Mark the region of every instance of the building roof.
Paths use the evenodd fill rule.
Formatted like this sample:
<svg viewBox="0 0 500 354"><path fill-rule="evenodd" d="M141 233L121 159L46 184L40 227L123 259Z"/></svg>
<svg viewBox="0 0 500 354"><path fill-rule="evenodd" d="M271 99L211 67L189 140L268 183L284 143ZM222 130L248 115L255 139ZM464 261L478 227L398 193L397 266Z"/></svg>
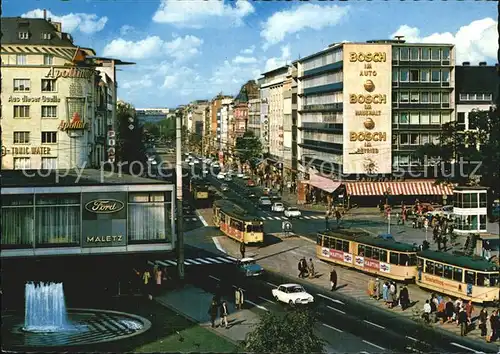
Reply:
<svg viewBox="0 0 500 354"><path fill-rule="evenodd" d="M494 101L498 94L499 81L500 79L497 73L495 66L457 66L455 68L455 90L457 94L464 93L492 93Z"/></svg>
<svg viewBox="0 0 500 354"><path fill-rule="evenodd" d="M16 44L19 45L42 45L55 46L76 47L73 43L70 35L63 32L58 32L57 28L52 23L45 19L41 19L14 17L1 17L2 45ZM29 39L19 39L19 32L29 32ZM45 39L40 35L43 33L51 33L50 39Z"/></svg>
<svg viewBox="0 0 500 354"><path fill-rule="evenodd" d="M36 187L47 187L84 186L109 185L123 185L134 184L138 185L153 184L164 184L168 181L150 178L136 177L122 172L121 177L117 172L110 176L110 171L103 171L101 178L101 170L97 169L86 169L82 170L72 169L70 170L58 170L48 171L26 170L2 170L1 184L3 188ZM169 173L163 172L166 176L171 175L173 181L173 173ZM42 178L40 171L47 176ZM126 172L126 166L121 170Z"/></svg>
<svg viewBox="0 0 500 354"><path fill-rule="evenodd" d="M279 72L284 72L288 71L288 69L289 65L285 65L280 67L279 67L263 73L261 75L265 76L265 77L274 75L275 74Z"/></svg>
<svg viewBox="0 0 500 354"><path fill-rule="evenodd" d="M388 250L392 250L402 252L416 252L416 247L410 244L399 242L392 239L387 239L380 237L374 237L365 232L361 230L353 230L341 230L329 231L320 233L320 235L325 235L344 240L348 241L352 241L363 244L372 246L377 247Z"/></svg>
<svg viewBox="0 0 500 354"><path fill-rule="evenodd" d="M498 271L498 267L496 264L492 263L481 257L471 257L467 256L444 252L427 250L425 251L418 252L418 256L427 259L447 264L465 268L478 271Z"/></svg>

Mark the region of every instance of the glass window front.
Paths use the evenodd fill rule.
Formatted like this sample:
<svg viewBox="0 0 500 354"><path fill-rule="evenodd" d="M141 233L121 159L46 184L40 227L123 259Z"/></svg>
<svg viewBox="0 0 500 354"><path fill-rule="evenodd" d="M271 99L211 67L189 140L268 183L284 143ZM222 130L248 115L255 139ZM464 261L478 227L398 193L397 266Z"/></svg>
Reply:
<svg viewBox="0 0 500 354"><path fill-rule="evenodd" d="M3 205L1 215L2 220L1 227L2 235L0 239L3 246L13 245L11 246L21 247L25 246L32 247L34 235L34 219L33 198L32 194L27 196L16 196L15 198L7 196L2 196L2 203Z"/></svg>
<svg viewBox="0 0 500 354"><path fill-rule="evenodd" d="M172 231L171 224L171 214L172 210L171 199L171 192L156 192L152 193L129 193L128 216L128 235L130 243L140 243L164 240L171 240ZM241 230L243 231L243 225L240 225Z"/></svg>

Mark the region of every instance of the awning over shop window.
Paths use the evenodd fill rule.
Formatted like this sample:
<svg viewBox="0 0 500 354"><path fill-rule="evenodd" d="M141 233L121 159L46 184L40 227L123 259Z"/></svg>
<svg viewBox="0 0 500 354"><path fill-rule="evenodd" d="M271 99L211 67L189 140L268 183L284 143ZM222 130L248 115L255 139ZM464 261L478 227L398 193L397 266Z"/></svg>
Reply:
<svg viewBox="0 0 500 354"><path fill-rule="evenodd" d="M332 193L343 183L334 181L328 178L323 177L318 175L310 174L310 180L306 182L312 186L322 190L328 193Z"/></svg>
<svg viewBox="0 0 500 354"><path fill-rule="evenodd" d="M437 185L433 183L435 182L431 180L429 181L395 182L344 182L348 193L352 196L382 196L385 192L389 191L391 195L453 195L453 186L441 184Z"/></svg>

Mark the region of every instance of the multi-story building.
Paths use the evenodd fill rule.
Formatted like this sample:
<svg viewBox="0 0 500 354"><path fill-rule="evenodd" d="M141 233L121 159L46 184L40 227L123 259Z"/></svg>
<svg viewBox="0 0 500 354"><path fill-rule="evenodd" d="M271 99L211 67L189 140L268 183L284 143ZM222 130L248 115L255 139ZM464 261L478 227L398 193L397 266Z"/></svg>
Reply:
<svg viewBox="0 0 500 354"><path fill-rule="evenodd" d="M113 146L107 147L110 139L106 139L106 135L111 136L114 142L116 94L116 65L127 64L113 59L96 57L94 50L74 45L72 36L62 31L61 23L45 19L9 18L2 18L1 25L2 38L1 49L2 81L1 99L2 153L2 169L67 169L79 166L97 166L113 155Z"/></svg>
<svg viewBox="0 0 500 354"><path fill-rule="evenodd" d="M233 141L236 141L237 137L242 137L246 131L248 122L248 115L249 111L248 102L242 101L236 101L233 105L234 130L234 134Z"/></svg>
<svg viewBox="0 0 500 354"><path fill-rule="evenodd" d="M476 66L471 66L469 62L464 62L461 66L457 65L455 68L455 96L457 116L457 123L466 130L475 128L469 122L469 113L474 110L488 111L496 101L498 93L498 80L493 80L494 77L498 77L495 66L488 66L486 62L481 62Z"/></svg>
<svg viewBox="0 0 500 354"><path fill-rule="evenodd" d="M261 134L261 117L260 119L261 111L261 101L260 97L258 98L250 99L248 103L248 119L247 130L252 132L254 136L260 138Z"/></svg>
<svg viewBox="0 0 500 354"><path fill-rule="evenodd" d="M294 80L294 73L296 75L296 67L293 65L289 65L287 75L283 87L283 135L284 133L283 142L283 163L282 167L284 172L284 177L283 182L293 182L294 180L293 171L297 169L297 166L292 164L292 154L294 142L295 141L295 153L296 151L296 119L297 109L296 105L297 97L297 89L296 80ZM295 140L294 138L294 131L295 133Z"/></svg>
<svg viewBox="0 0 500 354"><path fill-rule="evenodd" d="M226 155L230 152L232 145L233 147L234 133L233 110L233 99L230 97L226 97L221 99L221 103L220 108L217 114L218 130L218 149Z"/></svg>
<svg viewBox="0 0 500 354"><path fill-rule="evenodd" d="M260 136L264 154L269 154L269 96L270 90L268 86L264 86L266 81L264 77L259 79L258 83L260 88L260 98L261 102L260 109L261 107L260 114L260 123L261 127Z"/></svg>
<svg viewBox="0 0 500 354"><path fill-rule="evenodd" d="M167 118L171 110L167 108L135 108L137 120L142 124L147 123L158 123L163 120Z"/></svg>

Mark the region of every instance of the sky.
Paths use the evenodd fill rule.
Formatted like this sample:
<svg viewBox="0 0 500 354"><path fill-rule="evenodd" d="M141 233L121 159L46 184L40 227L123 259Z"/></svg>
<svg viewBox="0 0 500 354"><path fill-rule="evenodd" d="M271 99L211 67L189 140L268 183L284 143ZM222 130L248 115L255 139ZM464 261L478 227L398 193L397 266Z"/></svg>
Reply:
<svg viewBox="0 0 500 354"><path fill-rule="evenodd" d="M330 44L344 41L361 42L372 39L389 39L402 34L408 42L454 43L457 50L457 62L470 61L473 65L483 60L494 66L498 44L497 18L497 6L495 1L381 1L254 1L238 0L230 1L208 0L3 0L3 16L43 17L43 8L53 20L62 22L63 31L72 33L76 45L93 48L98 55L134 62L135 66L121 66L118 75L118 97L138 108L168 107L173 108L196 99L210 99L220 92L235 96L246 81L259 78L263 73L319 51Z"/></svg>

